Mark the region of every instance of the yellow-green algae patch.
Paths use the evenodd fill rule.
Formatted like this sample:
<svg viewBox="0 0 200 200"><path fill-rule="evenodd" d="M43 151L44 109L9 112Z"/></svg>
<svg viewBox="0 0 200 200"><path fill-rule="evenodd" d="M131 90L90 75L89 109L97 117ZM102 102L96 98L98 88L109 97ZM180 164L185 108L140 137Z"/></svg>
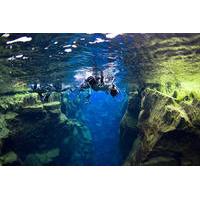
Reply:
<svg viewBox="0 0 200 200"><path fill-rule="evenodd" d="M153 37L152 36L148 42L147 46L149 47L158 46L156 45L173 46L178 46L194 43L194 42L197 43L200 39L200 34L188 34L188 35L184 37L185 36L178 36L178 35L170 37L170 35L165 36L167 37L160 38L155 35ZM164 33L163 35L165 35Z"/></svg>
<svg viewBox="0 0 200 200"><path fill-rule="evenodd" d="M0 112L5 113L9 111L19 112L20 110L21 109L27 106L36 105L37 105L41 103L39 99L37 94L16 94L18 95L10 96L6 96L0 97Z"/></svg>
<svg viewBox="0 0 200 200"><path fill-rule="evenodd" d="M200 99L200 34L186 34L183 36L176 34L145 34L142 36L138 36L137 38L141 44L138 50L138 56L139 62L135 65L136 69L136 79L147 84L154 85L156 84L160 86L155 88L163 93L171 96L178 100L178 101L185 100L189 102L193 99Z"/></svg>
<svg viewBox="0 0 200 200"><path fill-rule="evenodd" d="M7 165L16 161L17 161L17 156L15 152L11 151L12 152L9 152L5 154L2 156L0 156L0 165Z"/></svg>
<svg viewBox="0 0 200 200"><path fill-rule="evenodd" d="M59 148L53 148L55 149L51 149L47 151L41 153L29 154L26 159L26 164L29 165L42 165L47 164L53 161L54 158L58 157L60 152Z"/></svg>

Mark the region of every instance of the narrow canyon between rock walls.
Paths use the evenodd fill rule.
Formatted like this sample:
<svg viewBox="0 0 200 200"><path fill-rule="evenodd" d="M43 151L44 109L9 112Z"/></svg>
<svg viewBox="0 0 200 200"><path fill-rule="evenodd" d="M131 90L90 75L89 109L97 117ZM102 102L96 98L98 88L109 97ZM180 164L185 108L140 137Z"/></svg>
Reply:
<svg viewBox="0 0 200 200"><path fill-rule="evenodd" d="M94 165L101 166L108 166L121 165L123 161L120 146L120 123L125 111L127 103L127 98L126 91L122 91L120 99L114 99L103 92L93 94L90 100L90 103L85 105L81 106L79 115L82 115L82 122L87 126L91 133L93 150L92 154Z"/></svg>
<svg viewBox="0 0 200 200"><path fill-rule="evenodd" d="M91 136L91 144L92 148L91 157L91 165L100 166L113 166L122 165L123 159L120 144L120 123L126 109L128 100L128 90L127 85L124 80L126 76L126 71L125 67L123 63L122 48L123 47L119 46L113 50L108 50L110 46L109 45L105 48L95 49L90 49L95 56L95 64L100 67L105 66L104 73L110 73L110 71L113 76L116 73L115 81L120 92L117 97L113 97L104 91L92 91L89 99L85 100L85 94L65 94L65 98L73 104L73 105L65 109L67 117L77 119L81 122L87 127L90 132ZM77 74L76 79L80 78L79 74Z"/></svg>
<svg viewBox="0 0 200 200"><path fill-rule="evenodd" d="M200 34L103 34L99 33L93 34L75 33L77 34L2 34L0 40L0 165L55 165L78 166L94 166L143 165L147 166L174 165L200 165L200 46Z"/></svg>

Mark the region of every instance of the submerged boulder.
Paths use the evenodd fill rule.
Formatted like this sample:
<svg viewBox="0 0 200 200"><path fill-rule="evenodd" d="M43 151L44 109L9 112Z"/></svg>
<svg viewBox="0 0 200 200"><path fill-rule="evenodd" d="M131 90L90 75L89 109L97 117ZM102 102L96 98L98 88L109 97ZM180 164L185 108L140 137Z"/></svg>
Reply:
<svg viewBox="0 0 200 200"><path fill-rule="evenodd" d="M0 156L0 165L11 165L15 163L15 161L16 163L18 158L16 153L14 152L9 152L7 153L2 156Z"/></svg>
<svg viewBox="0 0 200 200"><path fill-rule="evenodd" d="M140 106L140 111L135 121L130 123L132 126L137 127L139 133L132 144L132 148L125 162L125 165L199 165L200 163L200 146L199 115L200 117L199 101L192 100L194 101L192 103L180 102L172 97L155 90L146 88L143 92L138 106ZM130 118L126 114L123 119L122 123ZM130 117L135 117L135 113L129 113ZM130 125L126 125L127 129ZM132 134L135 132L133 129Z"/></svg>
<svg viewBox="0 0 200 200"><path fill-rule="evenodd" d="M56 149L53 149L46 151L38 153L33 154L29 154L28 157L27 155L25 161L26 165L37 166L43 165L47 165L53 162L55 158L56 158L59 156L60 150L58 148L54 148Z"/></svg>
<svg viewBox="0 0 200 200"><path fill-rule="evenodd" d="M91 164L91 153L92 149L91 142L91 136L89 130L81 123L75 120L72 120L66 117L66 115L61 112L61 101L58 93L52 94L48 103L42 103L37 93L26 93L24 94L18 94L3 96L0 99L0 143L1 141L0 150L0 164L3 165L87 165Z"/></svg>
<svg viewBox="0 0 200 200"><path fill-rule="evenodd" d="M138 131L137 137L133 140L129 154L126 158L125 165L200 165L200 112L199 108L200 102L200 53L200 34L190 34L186 33L182 34L173 33L165 34L150 34L128 34L123 35L125 44L128 51L125 50L124 61L128 74L129 82L138 86L139 91L143 91L140 96L141 98L138 105L140 108L139 114L135 117L135 111L129 112L129 114L124 116L122 124L131 118L135 118L134 122L130 122L132 126L137 127ZM136 131L124 131L131 125L125 125L122 131L122 135L131 135ZM129 40L125 39L129 36Z"/></svg>

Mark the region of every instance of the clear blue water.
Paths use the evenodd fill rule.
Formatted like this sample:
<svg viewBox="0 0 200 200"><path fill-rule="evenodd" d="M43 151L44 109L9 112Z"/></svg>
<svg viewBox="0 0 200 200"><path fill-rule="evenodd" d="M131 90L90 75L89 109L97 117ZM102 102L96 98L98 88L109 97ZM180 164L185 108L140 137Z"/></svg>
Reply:
<svg viewBox="0 0 200 200"><path fill-rule="evenodd" d="M115 82L119 89L120 93L117 97L113 97L101 91L92 91L89 101L84 100L84 94L78 94L82 97L82 101L78 105L79 109L79 113L76 117L83 121L86 126L90 129L92 135L93 145L93 157L94 165L118 165L122 164L122 160L121 155L119 144L119 134L120 122L124 114L126 106L127 100L127 91L126 85L123 81L126 75L126 71L124 70L123 59L122 53L123 43L115 48L111 46L109 42L103 43L97 43L90 46L85 49L78 55L76 55L70 59L69 63L70 62L77 66L80 62L81 64L80 68L75 71L81 74L80 75L95 69L96 71L102 70L106 73L111 70L111 74L115 76ZM76 85L78 85L81 83L82 79L80 81L75 79L71 81ZM103 38L97 34L92 35L93 41L97 38ZM92 63L91 68L83 68L90 62ZM118 40L118 45L120 42ZM76 77L76 74L73 76Z"/></svg>
<svg viewBox="0 0 200 200"><path fill-rule="evenodd" d="M122 161L121 156L119 145L119 129L120 121L123 115L124 111L124 106L126 103L126 97L125 93L121 94L121 99L112 99L114 98L102 92L97 93L93 93L89 104L82 106L81 110L85 119L84 122L89 128L92 134L94 151L93 153L94 161L95 165L120 165Z"/></svg>
<svg viewBox="0 0 200 200"><path fill-rule="evenodd" d="M97 92L93 91L89 100L86 100L84 92L80 93L76 90L65 95L74 103L74 107L72 108L70 117L78 120L84 123L89 129L92 135L93 154L93 165L118 165L122 164L121 154L119 144L119 132L120 122L124 114L127 102L127 86L125 82L126 76L126 72L123 61L123 55L124 45L121 37L112 38L106 37L106 34L11 34L5 41L10 41L24 36L31 37L31 41L4 45L9 51L6 61L12 70L15 66L22 69L23 73L18 75L13 75L12 80L19 79L27 80L28 85L35 81L42 83L52 83L58 81L64 84L73 87L77 87L89 76L93 73L103 71L105 75L113 76L115 79L115 83L120 90L120 94L114 98L110 95L100 91ZM9 73L12 75L12 71Z"/></svg>

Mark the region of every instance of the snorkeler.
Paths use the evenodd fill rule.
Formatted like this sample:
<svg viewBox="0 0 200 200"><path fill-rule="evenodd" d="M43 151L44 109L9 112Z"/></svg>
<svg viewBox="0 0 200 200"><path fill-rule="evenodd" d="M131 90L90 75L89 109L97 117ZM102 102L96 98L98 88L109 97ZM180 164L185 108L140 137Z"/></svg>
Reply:
<svg viewBox="0 0 200 200"><path fill-rule="evenodd" d="M48 102L48 100L52 92L51 89L51 85L42 85L35 83L31 85L31 89L34 90L32 91L38 93L39 96L41 101L44 102Z"/></svg>
<svg viewBox="0 0 200 200"><path fill-rule="evenodd" d="M104 78L103 71L101 71L100 77L98 76L91 76L87 78L84 82L84 83L81 84L80 89L80 90L91 89L95 91L104 91L114 97L118 95L119 93L119 91L116 86L113 82L113 81L109 83L105 83Z"/></svg>
<svg viewBox="0 0 200 200"><path fill-rule="evenodd" d="M49 101L49 97L51 96L52 92L55 92L60 93L64 92L68 90L71 90L71 87L64 87L63 89L61 84L48 84L42 85L35 83L31 85L31 89L34 90L32 91L38 93L39 96L41 101L44 103Z"/></svg>

